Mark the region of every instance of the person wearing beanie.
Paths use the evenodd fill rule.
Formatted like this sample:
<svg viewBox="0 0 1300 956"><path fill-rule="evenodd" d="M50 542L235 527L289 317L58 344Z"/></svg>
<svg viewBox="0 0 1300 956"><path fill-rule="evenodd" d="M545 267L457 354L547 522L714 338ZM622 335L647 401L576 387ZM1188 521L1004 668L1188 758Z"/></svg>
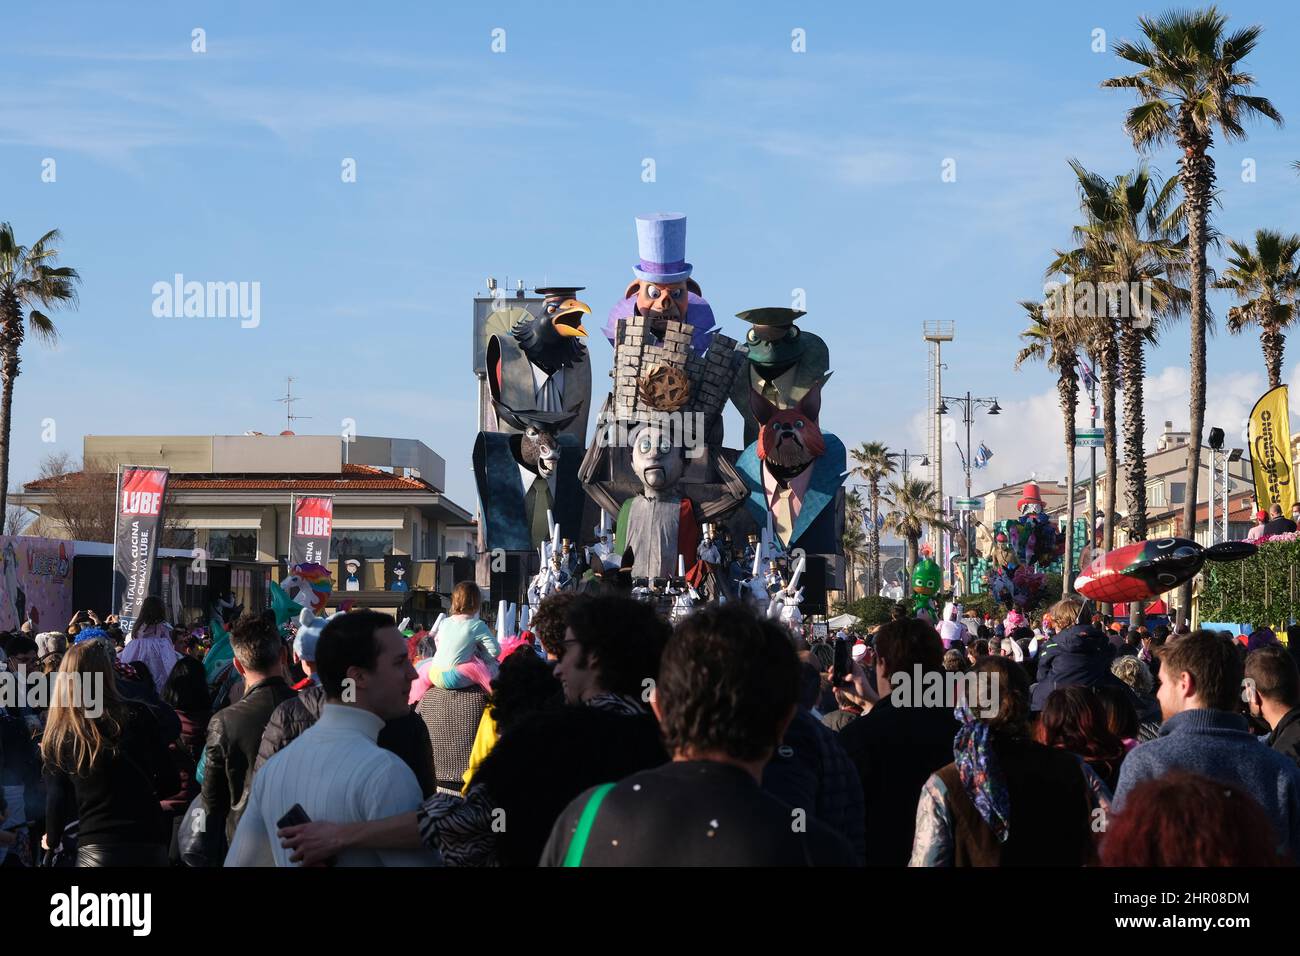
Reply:
<svg viewBox="0 0 1300 956"><path fill-rule="evenodd" d="M291 686L294 691L301 691L314 683L320 684L316 669L316 648L322 631L328 620L322 617L316 617L310 609L304 609L300 617L300 624L293 641L294 662L300 666L306 676L300 681Z"/></svg>
<svg viewBox="0 0 1300 956"><path fill-rule="evenodd" d="M67 636L61 631L48 631L37 634L36 641L38 662L42 662L51 656L64 654L68 645Z"/></svg>

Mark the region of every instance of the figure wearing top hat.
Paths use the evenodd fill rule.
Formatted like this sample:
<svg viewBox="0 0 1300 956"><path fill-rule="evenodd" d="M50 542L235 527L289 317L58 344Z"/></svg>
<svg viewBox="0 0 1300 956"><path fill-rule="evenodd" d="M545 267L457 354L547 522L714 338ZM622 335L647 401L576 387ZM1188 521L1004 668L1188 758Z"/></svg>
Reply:
<svg viewBox="0 0 1300 956"><path fill-rule="evenodd" d="M636 279L627 286L623 299L611 309L604 330L605 337L617 347L619 321L633 314L650 317L652 332L662 338L664 321L682 321L692 326L692 349L700 356L707 351L714 326L712 309L702 296L700 285L691 276L694 267L686 260L686 215L677 213L656 213L635 218L640 260L633 270Z"/></svg>
<svg viewBox="0 0 1300 956"><path fill-rule="evenodd" d="M588 334L582 324L582 316L590 314L590 308L575 296L584 288L555 286L534 290L545 297L537 316L520 309L507 309L489 318L485 330L488 334L485 358L490 396L508 408L571 414L562 431L585 443L591 390L590 354L581 341ZM498 417L497 428L503 431L515 428L510 422Z"/></svg>
<svg viewBox="0 0 1300 956"><path fill-rule="evenodd" d="M790 308L768 307L739 312L736 316L751 325L746 337L747 364L734 381L731 400L744 420L744 444L749 445L757 440L760 427L751 407L750 391L757 392L778 410L794 408L820 382L824 380L829 367L829 353L826 344L819 336L801 329L794 323L804 312Z"/></svg>

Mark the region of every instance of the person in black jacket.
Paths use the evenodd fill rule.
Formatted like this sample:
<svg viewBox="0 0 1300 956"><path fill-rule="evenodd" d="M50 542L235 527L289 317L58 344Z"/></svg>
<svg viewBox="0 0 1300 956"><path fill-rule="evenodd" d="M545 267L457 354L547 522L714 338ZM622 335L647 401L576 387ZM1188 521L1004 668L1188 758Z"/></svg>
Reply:
<svg viewBox="0 0 1300 956"><path fill-rule="evenodd" d="M246 801L256 759L264 731L276 706L295 695L284 678L285 655L283 645L273 623L261 615L245 614L234 625L231 636L236 668L244 679L246 689L240 701L217 712L209 722L204 753L205 763L202 794L206 815L203 840L206 858L214 865L225 857L226 845L233 835Z"/></svg>
<svg viewBox="0 0 1300 956"><path fill-rule="evenodd" d="M1245 662L1246 693L1251 715L1261 718L1269 725L1271 731L1267 739L1268 745L1300 764L1300 671L1288 650L1279 645L1268 645L1252 651Z"/></svg>
<svg viewBox="0 0 1300 956"><path fill-rule="evenodd" d="M321 684L312 682L293 697L280 703L272 713L261 738L253 769L254 774L274 755L293 741L317 721L326 702L325 690ZM388 721L380 731L376 744L400 757L414 773L426 798L436 791L437 787L431 743L423 720L413 710L401 717Z"/></svg>
<svg viewBox="0 0 1300 956"><path fill-rule="evenodd" d="M1062 630L1040 659L1037 674L1037 683L1033 685L1031 709L1036 713L1042 710L1047 698L1055 689L1072 686L1117 686L1122 682L1111 673L1110 667L1115 655L1106 634L1091 624L1076 624ZM1076 598L1065 598L1054 606L1050 612L1053 620L1063 622L1077 619L1083 603Z"/></svg>
<svg viewBox="0 0 1300 956"><path fill-rule="evenodd" d="M853 849L859 863L863 862L865 849L864 806L861 783L855 766L843 749L835 732L814 717L811 710L820 693L821 675L813 662L806 659L800 662L800 697L798 709L775 753L763 770L762 788L793 807L807 808L811 815L841 835Z"/></svg>
<svg viewBox="0 0 1300 956"><path fill-rule="evenodd" d="M39 708L19 705L16 695L11 699L15 706L4 706L0 698L0 793L6 801L7 809L0 817L0 861L7 860L10 846L16 846L26 837L24 824L43 817L43 810L32 804L40 802L41 761L35 740L39 735L44 712ZM18 683L26 681L28 673L36 673L37 648L35 642L25 635L19 634L11 638L7 645L7 660L0 666L5 670L3 687L17 688Z"/></svg>
<svg viewBox="0 0 1300 956"><path fill-rule="evenodd" d="M58 848L69 820L79 820L77 866L166 866L169 834L159 805L160 798L174 792L180 783L156 719L146 706L124 699L118 691L111 652L103 642L91 640L74 646L62 661L42 745L47 793L45 847Z"/></svg>
<svg viewBox="0 0 1300 956"><path fill-rule="evenodd" d="M942 699L937 706L923 706L912 694L893 694L920 674L935 673L944 676L942 642L928 622L911 618L884 624L876 634L875 682L880 698L869 711L839 731L839 741L859 771L865 802L866 858L868 865L906 866L911 853L920 790L930 775L952 760L952 743L958 729L953 702Z"/></svg>

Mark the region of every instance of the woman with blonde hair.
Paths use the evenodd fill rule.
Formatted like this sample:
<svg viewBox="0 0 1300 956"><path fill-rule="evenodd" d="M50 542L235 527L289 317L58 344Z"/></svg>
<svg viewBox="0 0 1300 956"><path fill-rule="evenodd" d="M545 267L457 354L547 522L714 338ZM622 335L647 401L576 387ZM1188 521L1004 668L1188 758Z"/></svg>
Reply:
<svg viewBox="0 0 1300 956"><path fill-rule="evenodd" d="M104 642L92 639L70 647L59 668L41 747L47 792L45 848L58 847L68 823L78 820L77 866L166 866L168 838L158 800L179 790L179 780L156 720L147 706L123 699L118 690L112 653Z"/></svg>

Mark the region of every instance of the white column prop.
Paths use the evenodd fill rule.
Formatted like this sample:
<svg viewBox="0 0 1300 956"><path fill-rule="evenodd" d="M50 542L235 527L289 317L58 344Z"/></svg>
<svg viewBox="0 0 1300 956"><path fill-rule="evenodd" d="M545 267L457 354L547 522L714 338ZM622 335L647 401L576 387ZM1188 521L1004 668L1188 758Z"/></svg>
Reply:
<svg viewBox="0 0 1300 956"><path fill-rule="evenodd" d="M506 622L508 603L505 599L499 601L497 617L497 638L499 642L504 640L506 636Z"/></svg>
<svg viewBox="0 0 1300 956"><path fill-rule="evenodd" d="M685 577L685 572L684 555L679 553L678 558L677 575L680 579Z"/></svg>
<svg viewBox="0 0 1300 956"><path fill-rule="evenodd" d="M805 569L806 563L806 557L801 555L794 568L788 589L792 593L797 590L800 578Z"/></svg>

